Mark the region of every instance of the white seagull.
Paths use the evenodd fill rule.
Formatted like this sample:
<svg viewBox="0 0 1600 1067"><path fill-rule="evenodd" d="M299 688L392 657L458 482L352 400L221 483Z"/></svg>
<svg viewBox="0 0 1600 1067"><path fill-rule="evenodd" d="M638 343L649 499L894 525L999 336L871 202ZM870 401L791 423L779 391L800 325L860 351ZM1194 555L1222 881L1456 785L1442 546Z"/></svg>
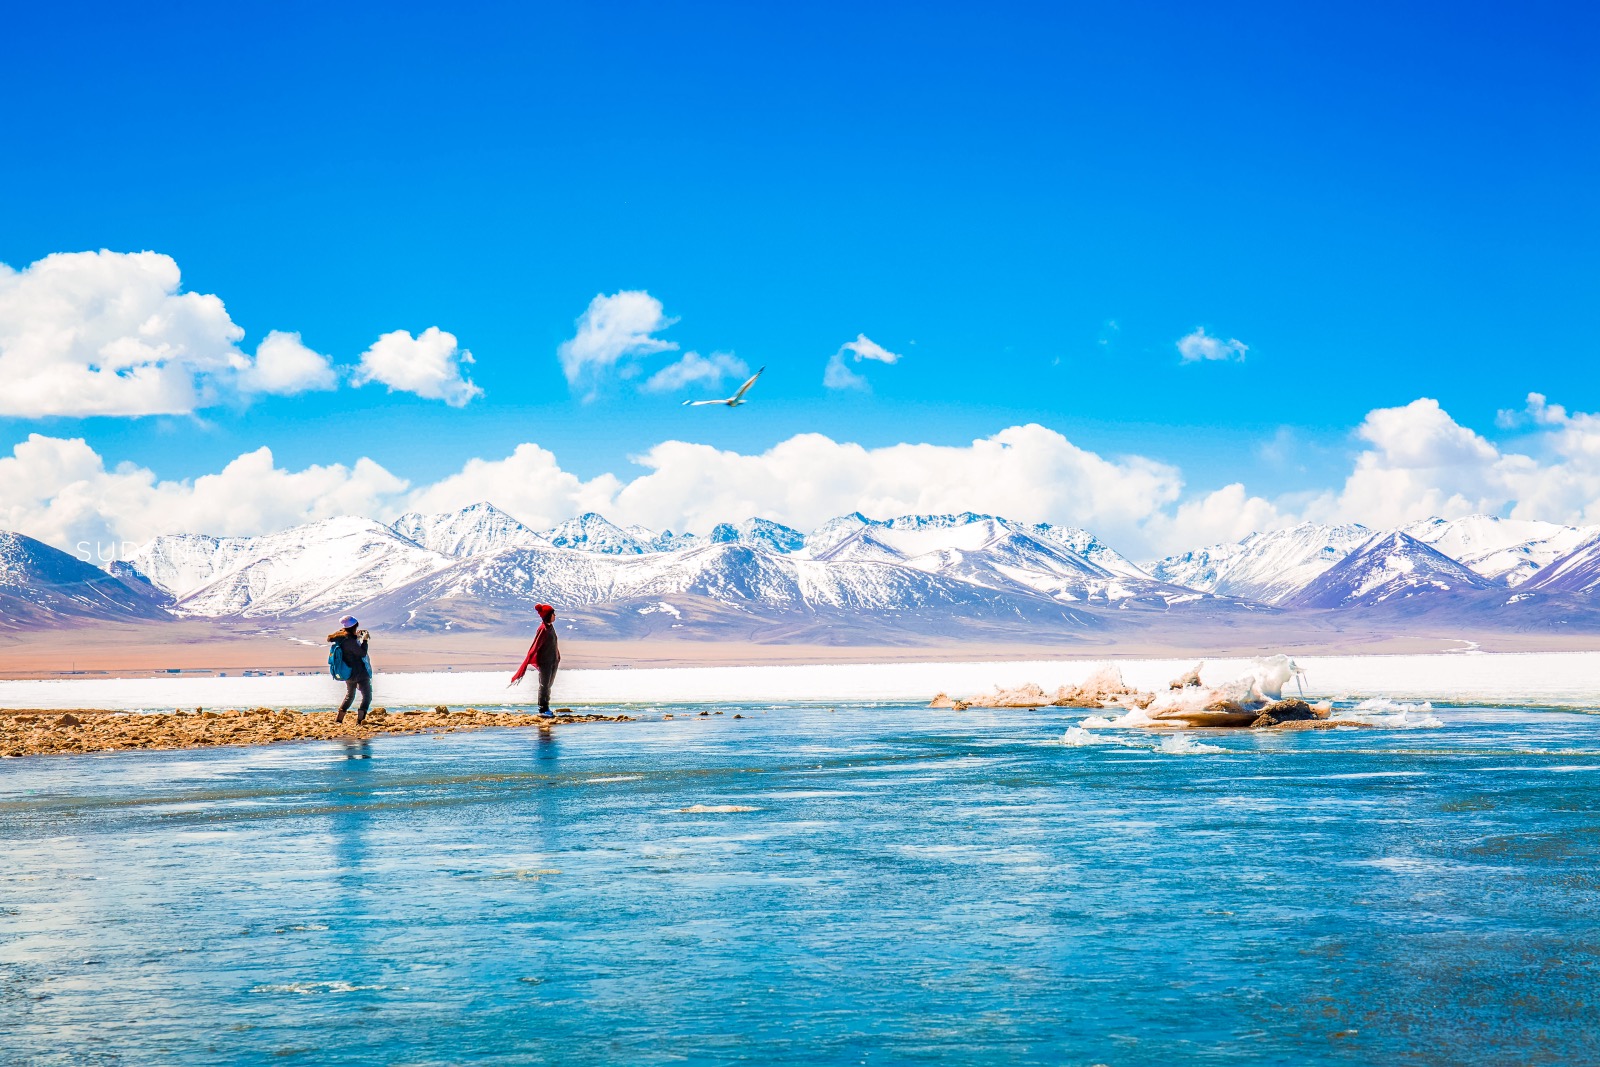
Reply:
<svg viewBox="0 0 1600 1067"><path fill-rule="evenodd" d="M764 371L764 365L742 385L730 398L709 400L687 400L683 402L683 406L725 405L731 408L743 405L746 401L742 398Z"/></svg>

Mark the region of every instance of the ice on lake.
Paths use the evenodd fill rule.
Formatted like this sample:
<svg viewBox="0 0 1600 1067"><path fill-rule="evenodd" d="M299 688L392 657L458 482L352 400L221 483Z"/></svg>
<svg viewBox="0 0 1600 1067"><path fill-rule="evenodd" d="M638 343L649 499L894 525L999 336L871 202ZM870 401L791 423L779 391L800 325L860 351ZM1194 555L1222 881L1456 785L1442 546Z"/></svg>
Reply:
<svg viewBox="0 0 1600 1067"><path fill-rule="evenodd" d="M1079 684L1110 663L1137 689L1161 691L1197 659L1061 659L1026 662L928 663L569 670L558 676L557 700L574 705L716 701L927 701L940 692L966 695L1033 682L1048 690ZM1600 653L1459 654L1371 656L1297 656L1307 698L1353 700L1377 698L1600 708ZM0 682L0 707L147 709L205 706L325 707L342 697L343 686L323 676L180 678L76 679ZM506 687L510 672L383 673L380 660L376 701L391 706L494 706L534 703L534 686ZM1243 658L1205 659L1202 677L1208 686L1238 678L1254 661ZM1299 695L1291 684L1285 695Z"/></svg>

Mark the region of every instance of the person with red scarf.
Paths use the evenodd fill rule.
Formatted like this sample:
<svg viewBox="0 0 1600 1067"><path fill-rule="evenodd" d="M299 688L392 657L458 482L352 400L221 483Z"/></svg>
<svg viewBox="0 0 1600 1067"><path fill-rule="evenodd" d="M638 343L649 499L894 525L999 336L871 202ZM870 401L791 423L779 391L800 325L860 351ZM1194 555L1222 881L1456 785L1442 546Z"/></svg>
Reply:
<svg viewBox="0 0 1600 1067"><path fill-rule="evenodd" d="M535 609L542 621L527 655L511 680L511 685L520 682L530 665L535 667L539 680L538 703L539 713L544 716L553 716L550 707L550 693L560 661L560 655L556 633L553 624L555 613L551 604L536 604Z"/></svg>

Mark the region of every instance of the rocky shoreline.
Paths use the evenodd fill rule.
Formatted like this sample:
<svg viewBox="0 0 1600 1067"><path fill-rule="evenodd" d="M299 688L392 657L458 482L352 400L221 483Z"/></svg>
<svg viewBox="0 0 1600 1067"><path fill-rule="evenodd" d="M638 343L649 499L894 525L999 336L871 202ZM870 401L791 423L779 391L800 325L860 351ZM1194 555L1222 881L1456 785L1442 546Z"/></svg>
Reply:
<svg viewBox="0 0 1600 1067"><path fill-rule="evenodd" d="M499 728L549 728L581 723L633 721L628 715L582 714L560 708L553 718L515 712L491 712L473 708L454 710L441 706L430 709L402 710L374 709L362 725L355 725L353 713L337 724L333 712L261 708L213 711L200 708L161 713L134 713L93 709L54 710L0 709L0 759L26 756L257 745L291 741L361 739L390 734L442 733Z"/></svg>

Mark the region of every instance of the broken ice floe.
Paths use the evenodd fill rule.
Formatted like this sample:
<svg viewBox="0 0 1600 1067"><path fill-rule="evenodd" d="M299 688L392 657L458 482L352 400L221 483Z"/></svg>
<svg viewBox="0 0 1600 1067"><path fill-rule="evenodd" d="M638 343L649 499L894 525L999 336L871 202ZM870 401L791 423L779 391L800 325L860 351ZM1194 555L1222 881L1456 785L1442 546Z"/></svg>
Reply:
<svg viewBox="0 0 1600 1067"><path fill-rule="evenodd" d="M1311 729L1339 726L1405 726L1425 724L1387 708L1359 708L1335 717L1331 703L1312 704L1301 698L1285 698L1284 689L1293 680L1298 686L1303 670L1287 656L1279 654L1251 660L1234 680L1207 688L1200 679L1201 663L1173 679L1164 693L1141 692L1127 685L1117 665L1103 666L1080 685L1059 687L1053 694L1034 683L1008 688L997 686L993 692L962 700L940 693L930 706L960 710L969 707L1015 708L1026 707L1072 707L1121 712L1114 716L1090 715L1075 729L1118 728L1184 729L1225 727ZM1069 732L1067 744L1087 743Z"/></svg>

